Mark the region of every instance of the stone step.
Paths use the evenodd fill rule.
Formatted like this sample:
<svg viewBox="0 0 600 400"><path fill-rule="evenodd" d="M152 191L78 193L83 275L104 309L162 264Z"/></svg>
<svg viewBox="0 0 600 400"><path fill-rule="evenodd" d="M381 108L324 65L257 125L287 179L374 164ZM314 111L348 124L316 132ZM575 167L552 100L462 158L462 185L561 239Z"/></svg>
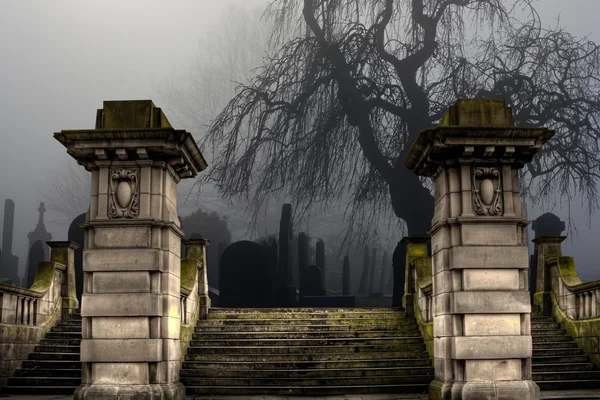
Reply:
<svg viewBox="0 0 600 400"><path fill-rule="evenodd" d="M43 345L39 345L34 347L34 352L43 353L53 353L51 352L60 353L80 353L80 345L75 346L71 346L63 345L65 346Z"/></svg>
<svg viewBox="0 0 600 400"><path fill-rule="evenodd" d="M532 340L535 345L535 343L548 342L563 342L570 341L572 340L571 336L570 336L566 334L562 335L551 334L549 335L532 335Z"/></svg>
<svg viewBox="0 0 600 400"><path fill-rule="evenodd" d="M388 346L393 345L416 344L422 344L424 340L420 337L402 337L359 338L312 338L294 339L284 338L262 339L229 339L214 339L192 340L191 347L211 347L215 346L232 348L233 347L263 346L264 347L273 346L277 347L284 346L292 347L299 346L312 346L353 346L376 345L383 345Z"/></svg>
<svg viewBox="0 0 600 400"><path fill-rule="evenodd" d="M81 340L81 338L48 338L40 340L40 345L47 346L80 346Z"/></svg>
<svg viewBox="0 0 600 400"><path fill-rule="evenodd" d="M52 332L54 333L63 332L72 332L81 334L82 329L81 326L75 325L57 325L52 328Z"/></svg>
<svg viewBox="0 0 600 400"><path fill-rule="evenodd" d="M81 384L81 377L47 377L29 376L27 377L13 377L9 378L8 384L11 386L61 386L77 386Z"/></svg>
<svg viewBox="0 0 600 400"><path fill-rule="evenodd" d="M533 349L535 350L540 349L561 348L578 348L577 344L573 341L568 341L570 342L548 342L534 343L533 345Z"/></svg>
<svg viewBox="0 0 600 400"><path fill-rule="evenodd" d="M542 335L564 334L566 334L566 330L559 328L553 328L551 329L532 329L531 332L533 336Z"/></svg>
<svg viewBox="0 0 600 400"><path fill-rule="evenodd" d="M375 324L381 326L396 326L409 325L414 326L415 322L409 319L397 317L393 318L380 319L376 317L370 318L309 318L287 319L275 318L253 319L205 319L198 322L197 327L216 326L222 326L241 325L245 326L266 325L286 325L290 326L295 325L358 325L371 325ZM69 328L65 326L64 328Z"/></svg>
<svg viewBox="0 0 600 400"><path fill-rule="evenodd" d="M317 332L338 331L379 331L400 330L405 329L405 325L391 324L348 325L344 324L332 325L323 324L319 325L315 324L301 325L279 324L277 325L243 325L197 326L195 328L195 333L210 332L220 332L224 331L229 332L306 332L316 331ZM412 325L409 329L414 329Z"/></svg>
<svg viewBox="0 0 600 400"><path fill-rule="evenodd" d="M335 309L318 312L295 312L291 313L281 312L271 312L267 313L263 312L241 313L216 312L210 311L207 318L208 320L215 319L241 319L247 321L262 319L279 319L283 320L304 319L339 319L343 318L354 319L391 319L414 320L413 318L404 316L403 312L391 311L358 312L352 311L340 311Z"/></svg>
<svg viewBox="0 0 600 400"><path fill-rule="evenodd" d="M556 323L556 321L554 317L552 316L545 316L531 315L531 321L534 322L551 322Z"/></svg>
<svg viewBox="0 0 600 400"><path fill-rule="evenodd" d="M532 364L532 372L535 373L551 372L572 371L591 371L596 369L595 365L590 362L585 362L581 363L566 363L544 364Z"/></svg>
<svg viewBox="0 0 600 400"><path fill-rule="evenodd" d="M56 369L60 370L69 369L81 369L81 363L79 360L75 361L69 360L24 360L22 364L22 369Z"/></svg>
<svg viewBox="0 0 600 400"><path fill-rule="evenodd" d="M76 339L81 340L82 338L81 331L75 332L55 332L51 331L46 334L46 339Z"/></svg>
<svg viewBox="0 0 600 400"><path fill-rule="evenodd" d="M205 368L201 369L182 369L181 374L182 380L189 377L226 378L245 378L249 379L260 378L272 378L276 379L281 378L317 378L321 379L325 377L366 377L389 376L402 376L427 375L432 376L434 372L433 367L429 366L425 367L418 367L413 366L404 368L392 367L356 368L347 368L335 369L331 368L321 369L314 368L308 369L256 369L254 370L242 369Z"/></svg>
<svg viewBox="0 0 600 400"><path fill-rule="evenodd" d="M72 395L75 391L78 385L74 386L39 386L35 385L23 386L13 386L12 385L8 386L2 387L2 394L27 395L25 394L34 395Z"/></svg>
<svg viewBox="0 0 600 400"><path fill-rule="evenodd" d="M58 368L41 368L17 369L13 377L26 377L30 376L41 377L76 377L81 378L81 364L79 363L77 368L68 368L64 369Z"/></svg>
<svg viewBox="0 0 600 400"><path fill-rule="evenodd" d="M367 313L372 312L376 313L381 312L403 312L405 308L399 307L369 307L341 308L309 307L287 308L239 308L217 307L211 308L209 313L217 314L221 313L230 314L242 314L261 313L265 314L288 313L353 313L360 312Z"/></svg>
<svg viewBox="0 0 600 400"><path fill-rule="evenodd" d="M80 353L69 353L47 352L34 352L29 354L29 360L59 360L80 361Z"/></svg>
<svg viewBox="0 0 600 400"><path fill-rule="evenodd" d="M560 324L559 324L555 322L533 322L532 320L531 324L532 332L533 330L542 329L561 329Z"/></svg>
<svg viewBox="0 0 600 400"><path fill-rule="evenodd" d="M419 384L428 384L434 379L433 375L413 375L409 376L387 376L365 377L322 377L306 378L302 377L296 378L262 378L258 377L248 378L242 378L238 377L230 378L200 377L186 377L180 380L186 387L191 386L198 386L202 385L213 386L296 386L344 386L359 385L363 386L370 385Z"/></svg>
<svg viewBox="0 0 600 400"><path fill-rule="evenodd" d="M600 381L597 379L590 380L572 380L550 381L542 381L536 382L541 390L569 390L578 389L576 390L585 389L595 389L600 388Z"/></svg>
<svg viewBox="0 0 600 400"><path fill-rule="evenodd" d="M82 321L81 318L73 319L75 318L67 318L69 319L61 320L56 324L59 325L76 325L80 326L82 325Z"/></svg>
<svg viewBox="0 0 600 400"><path fill-rule="evenodd" d="M393 351L389 351L353 353L323 353L301 354L277 353L265 353L253 354L233 353L212 354L204 352L198 354L189 351L194 348L189 348L185 360L188 361L212 361L221 362L225 361L246 362L260 362L283 361L289 362L308 361L316 362L342 360L356 361L361 360L408 358L415 358L428 359L428 353L424 350L408 350L400 349Z"/></svg>
<svg viewBox="0 0 600 400"><path fill-rule="evenodd" d="M374 394L397 393L427 393L428 389L429 383L421 384L414 384L376 385L369 385L363 386L359 385L343 386L305 386L301 387L297 386L222 386L218 387L212 386L198 386L186 385L186 395L190 396L197 395L229 395L233 396L246 395L298 396L324 396L354 394Z"/></svg>
<svg viewBox="0 0 600 400"><path fill-rule="evenodd" d="M385 345L365 345L339 346L319 346L315 345L295 346L290 347L286 345L280 346L224 346L220 347L214 346L192 346L188 348L188 354L254 354L258 355L267 354L285 354L289 355L300 354L319 354L323 353L330 354L348 354L380 352L389 352L399 350L410 352L421 351L425 351L425 345L421 340L421 343L411 343L400 346L391 344Z"/></svg>
<svg viewBox="0 0 600 400"><path fill-rule="evenodd" d="M547 381L580 380L589 380L594 379L598 380L600 385L600 371L556 371L554 372L533 373L532 376L534 381Z"/></svg>
<svg viewBox="0 0 600 400"><path fill-rule="evenodd" d="M203 369L210 369L217 370L221 369L254 370L285 369L291 369L306 370L311 368L320 369L341 369L364 368L378 368L393 367L397 368L412 367L431 367L431 359L422 357L424 358L373 359L353 360L337 360L321 361L317 360L303 361L293 361L289 360L281 361L223 361L219 362L213 361L183 361L182 370Z"/></svg>
<svg viewBox="0 0 600 400"><path fill-rule="evenodd" d="M215 332L197 332L193 334L193 340L218 339L229 339L233 340L240 339L307 339L354 338L369 338L374 339L386 337L416 337L421 338L421 334L418 328L413 330L375 331L351 331L347 330L337 331L317 331L295 332L236 332L223 331Z"/></svg>
<svg viewBox="0 0 600 400"><path fill-rule="evenodd" d="M582 350L578 348L554 348L550 349L533 349L533 357L540 356L546 356L567 355L578 355L583 354Z"/></svg>
<svg viewBox="0 0 600 400"><path fill-rule="evenodd" d="M550 355L544 356L533 354L532 361L532 365L540 364L573 363L582 363L589 362L589 358L585 354L573 355Z"/></svg>

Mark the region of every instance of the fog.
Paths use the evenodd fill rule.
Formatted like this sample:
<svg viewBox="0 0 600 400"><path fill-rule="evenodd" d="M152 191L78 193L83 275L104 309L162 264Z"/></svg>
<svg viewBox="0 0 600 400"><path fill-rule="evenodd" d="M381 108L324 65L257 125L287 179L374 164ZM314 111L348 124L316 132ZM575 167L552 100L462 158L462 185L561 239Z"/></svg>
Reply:
<svg viewBox="0 0 600 400"><path fill-rule="evenodd" d="M215 23L227 7L258 6L266 2L255 0L109 0L97 1L37 0L3 0L0 15L0 138L0 222L3 215L4 199L11 198L16 202L13 253L20 258L20 275L24 271L27 254L27 233L34 229L38 218L37 208L49 183L49 171L59 171L74 163L52 134L64 129L89 129L94 127L96 109L102 107L103 100L130 99L150 99L169 116L173 113L160 94L177 69L191 65L193 59L199 56L197 42L201 36L210 36L206 29ZM565 254L574 256L583 280L600 279L596 260L600 257L600 247L595 243L600 234L600 214L593 215L590 230L580 199L576 198L569 208L565 205L528 210L528 217L532 219L547 211L553 211L564 221L569 215L579 230L579 237L569 238L564 247ZM561 25L578 37L588 35L595 43L600 41L596 19L600 9L599 0L541 0L536 5L545 25L554 25L559 14ZM47 212L46 227L55 240L67 240L67 227Z"/></svg>

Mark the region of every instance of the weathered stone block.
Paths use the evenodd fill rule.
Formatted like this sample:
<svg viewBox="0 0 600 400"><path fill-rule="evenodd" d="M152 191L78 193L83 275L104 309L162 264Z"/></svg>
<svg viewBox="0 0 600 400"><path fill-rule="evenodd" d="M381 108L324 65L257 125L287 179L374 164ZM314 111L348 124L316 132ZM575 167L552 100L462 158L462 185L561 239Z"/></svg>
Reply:
<svg viewBox="0 0 600 400"><path fill-rule="evenodd" d="M466 314L464 317L464 335L469 336L509 335L515 336L521 334L521 319L520 314Z"/></svg>
<svg viewBox="0 0 600 400"><path fill-rule="evenodd" d="M162 360L162 339L82 339L81 346L81 361L98 363L109 362L157 362Z"/></svg>
<svg viewBox="0 0 600 400"><path fill-rule="evenodd" d="M111 316L162 316L162 302L161 295L152 293L116 294L84 294L82 296L82 303L81 316L86 317Z"/></svg>
<svg viewBox="0 0 600 400"><path fill-rule="evenodd" d="M528 291L468 291L463 292L455 292L453 295L453 312L461 314L499 313L500 314L523 313L530 313L531 309L529 295Z"/></svg>
<svg viewBox="0 0 600 400"><path fill-rule="evenodd" d="M531 336L491 336L469 337L454 337L452 359L459 359L470 360L477 359L518 359L527 358L532 356L532 341Z"/></svg>
<svg viewBox="0 0 600 400"><path fill-rule="evenodd" d="M517 230L517 226L513 224L472 223L463 223L461 227L462 245L483 245L487 246L506 245L512 245L516 246L520 244L518 239Z"/></svg>
<svg viewBox="0 0 600 400"><path fill-rule="evenodd" d="M103 227L96 227L94 237L94 246L101 248L103 247L114 248L139 247L149 247L150 243L150 227L130 226L120 226L107 228Z"/></svg>
<svg viewBox="0 0 600 400"><path fill-rule="evenodd" d="M136 272L96 272L92 275L93 287L93 293L137 293L150 292L150 276L148 272L142 271Z"/></svg>
<svg viewBox="0 0 600 400"><path fill-rule="evenodd" d="M95 317L92 322L92 338L103 338L107 339L112 338L150 338L149 318L145 317Z"/></svg>
<svg viewBox="0 0 600 400"><path fill-rule="evenodd" d="M83 255L84 272L109 271L151 271L160 269L161 265L160 251L156 249L94 249L90 250L84 250Z"/></svg>
<svg viewBox="0 0 600 400"><path fill-rule="evenodd" d="M506 360L465 360L465 377L467 381L475 381L479 380L488 381L497 381L518 380L522 379L521 366L521 359L510 359Z"/></svg>
<svg viewBox="0 0 600 400"><path fill-rule="evenodd" d="M472 269L463 271L463 290L519 290L520 284L519 270L514 269L510 270L488 269Z"/></svg>
<svg viewBox="0 0 600 400"><path fill-rule="evenodd" d="M458 246L450 249L449 262L449 269L491 268L522 269L529 269L529 258L527 246Z"/></svg>
<svg viewBox="0 0 600 400"><path fill-rule="evenodd" d="M116 385L134 385L149 384L149 378L148 363L94 363L92 366L92 384L101 385L113 384Z"/></svg>

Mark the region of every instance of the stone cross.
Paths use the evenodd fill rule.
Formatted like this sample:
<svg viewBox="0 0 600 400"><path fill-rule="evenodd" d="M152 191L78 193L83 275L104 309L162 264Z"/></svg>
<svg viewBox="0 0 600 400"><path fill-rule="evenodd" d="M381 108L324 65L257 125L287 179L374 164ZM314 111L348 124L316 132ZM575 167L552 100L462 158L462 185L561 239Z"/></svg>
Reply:
<svg viewBox="0 0 600 400"><path fill-rule="evenodd" d="M180 275L181 239L184 235L177 214L176 186L181 179L194 177L207 166L191 134L172 127L162 111L149 100L137 101L105 101L96 118L96 130L62 131L53 135L81 165L91 172L91 191L90 206L83 226L85 233L83 260L84 283L81 308L82 324L81 360L82 364L82 383L75 392L74 399L178 399L182 399L185 391L179 380L181 359L180 338Z"/></svg>
<svg viewBox="0 0 600 400"><path fill-rule="evenodd" d="M420 132L404 164L418 175L430 177L434 183L434 215L429 233L431 237L432 264L434 352L435 379L428 390L432 399L464 398L475 399L539 399L539 388L532 380L531 360L532 356L531 307L528 289L528 252L524 231L529 221L524 217L520 197L518 172L555 133L547 128L523 128L514 126L511 109L502 100L482 99L472 100L462 99L448 109L439 126Z"/></svg>

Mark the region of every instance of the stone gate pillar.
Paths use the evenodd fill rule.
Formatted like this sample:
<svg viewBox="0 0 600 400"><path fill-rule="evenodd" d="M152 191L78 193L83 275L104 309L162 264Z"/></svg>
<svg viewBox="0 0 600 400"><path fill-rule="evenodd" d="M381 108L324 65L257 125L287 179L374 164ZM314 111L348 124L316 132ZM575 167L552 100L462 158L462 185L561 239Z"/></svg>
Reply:
<svg viewBox="0 0 600 400"><path fill-rule="evenodd" d="M192 177L205 168L206 163L190 133L172 128L162 111L147 101L104 101L103 109L98 110L95 130L61 131L54 136L67 148L67 152L91 173L91 202L86 217L83 263L84 281L81 310L83 339L81 344L82 384L75 392L75 399L182 399L185 390L179 381L180 355L180 240L183 235L176 211L176 187L180 179Z"/></svg>
<svg viewBox="0 0 600 400"><path fill-rule="evenodd" d="M434 182L435 211L430 230L433 261L433 312L435 379L430 386L431 399L539 399L539 388L531 379L532 343L530 321L531 306L528 291L528 254L524 230L529 222L523 217L519 189L518 172L554 133L546 128L520 128L514 126L511 111L502 100L460 100L448 110L438 127L421 131L404 164L418 175L431 177Z"/></svg>

